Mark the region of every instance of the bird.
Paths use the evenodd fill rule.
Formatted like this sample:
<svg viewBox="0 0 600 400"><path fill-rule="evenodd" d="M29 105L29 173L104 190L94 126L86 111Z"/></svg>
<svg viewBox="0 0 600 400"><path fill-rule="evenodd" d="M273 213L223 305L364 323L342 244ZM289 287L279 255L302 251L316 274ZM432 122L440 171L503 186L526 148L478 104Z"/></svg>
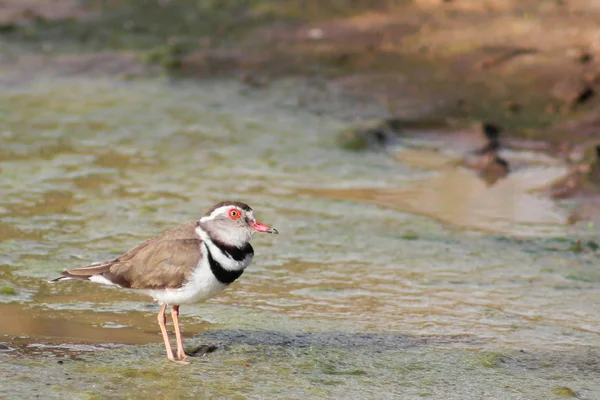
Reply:
<svg viewBox="0 0 600 400"><path fill-rule="evenodd" d="M479 176L488 186L492 186L499 180L507 176L510 172L510 165L506 160L498 155L501 145L499 140L501 129L490 123L484 123L482 127L482 132L486 141L485 145L471 152L461 160L458 164L462 166L476 170Z"/></svg>
<svg viewBox="0 0 600 400"><path fill-rule="evenodd" d="M500 149L500 133L502 132L501 128L500 128L493 124L488 122L484 122L482 126L482 132L485 140L485 144L480 148L473 151L472 153L479 156L484 155L491 153L497 153Z"/></svg>
<svg viewBox="0 0 600 400"><path fill-rule="evenodd" d="M168 360L178 363L187 364L179 322L179 306L203 302L215 296L240 277L252 261L255 252L249 242L253 235L258 232L278 234L276 229L256 220L253 209L245 203L236 201L224 201L214 205L198 220L193 220L166 231L144 242L125 253L113 259L63 271L59 277L50 282L56 282L68 280L86 280L94 283L135 290L151 296L161 306L157 318L164 343ZM174 355L166 328L166 310L171 305L171 317L173 321L178 351Z"/></svg>

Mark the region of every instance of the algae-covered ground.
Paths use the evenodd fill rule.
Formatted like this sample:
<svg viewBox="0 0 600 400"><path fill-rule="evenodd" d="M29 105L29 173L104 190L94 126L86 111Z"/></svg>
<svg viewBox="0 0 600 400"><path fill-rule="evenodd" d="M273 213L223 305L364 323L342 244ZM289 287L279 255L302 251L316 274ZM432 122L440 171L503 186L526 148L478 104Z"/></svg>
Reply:
<svg viewBox="0 0 600 400"><path fill-rule="evenodd" d="M585 224L567 225L568 210L530 194L524 185L533 175L547 179L557 171L536 164L490 190L468 171L428 169L436 154L397 161L379 154L348 152L338 147L334 138L345 125L340 119L303 110L294 100L304 92L295 80L282 81L259 91L250 91L239 81L223 80L201 83L188 80L60 77L50 73L19 83L4 83L2 169L0 240L2 292L0 296L0 366L3 398L269 398L319 398L548 399L571 393L583 399L598 398L599 282L597 232ZM189 351L206 344L211 351L185 367L167 362L156 323L157 307L141 294L79 282L46 283L63 269L114 256L162 230L202 214L212 203L228 197L251 203L260 219L278 228L281 235L257 238L255 263L231 289L206 304L182 307L184 338ZM451 177L455 191L427 181Z"/></svg>
<svg viewBox="0 0 600 400"><path fill-rule="evenodd" d="M37 395L44 398L78 398L87 399L120 398L220 398L235 399L258 398L298 398L415 399L424 398L447 399L553 399L568 398L595 399L598 392L598 352L593 350L557 354L516 351L489 352L436 348L436 338L429 338L424 344L413 338L402 336L335 333L321 334L290 334L283 332L245 331L226 331L200 337L204 342L219 343L220 349L186 367L165 363L156 347L143 346L83 352L73 356L66 351L49 355L24 358L8 367L0 367L5 378L3 392L10 398L25 398Z"/></svg>
<svg viewBox="0 0 600 400"><path fill-rule="evenodd" d="M491 186L456 162L475 147L468 126L472 121L491 120L505 128L504 135L582 144L586 151L594 145L597 76L597 5L588 1L286 1L5 0L0 7L0 398L138 398L525 399L600 398L600 282L598 233L593 221L572 218L574 203L552 201L539 191L573 166L543 151L515 147L503 152L513 168L509 176ZM202 215L212 203L230 198L248 202L262 221L278 228L280 236L255 238L256 262L229 290L205 304L181 308L187 351L197 354L186 367L166 361L156 321L157 306L138 293L79 282L47 283L64 269L114 257L162 230ZM401 138L401 145L378 152L348 152L337 144L339 134L367 118L417 119L416 135Z"/></svg>

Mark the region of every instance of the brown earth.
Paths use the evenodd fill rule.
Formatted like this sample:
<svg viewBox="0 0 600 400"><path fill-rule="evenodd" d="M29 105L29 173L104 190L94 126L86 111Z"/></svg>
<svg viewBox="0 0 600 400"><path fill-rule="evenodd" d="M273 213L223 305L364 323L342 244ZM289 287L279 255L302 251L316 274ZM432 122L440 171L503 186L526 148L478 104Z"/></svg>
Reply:
<svg viewBox="0 0 600 400"><path fill-rule="evenodd" d="M245 34L228 41L222 40L228 33L216 31L193 39L193 45L178 49L181 37L168 37L166 54L147 54L137 59L128 52L124 55L87 55L96 69L106 68L111 75L117 68L129 75L143 73L143 60L165 62L165 66L191 76L239 75L248 84L261 86L278 77L292 75L325 77L328 85L348 97L379 104L381 110L365 116L384 116L406 117L405 98L421 105L425 113L477 120L492 120L507 128L507 133L538 139L561 141L568 130L568 141L585 141L596 138L595 124L600 108L597 92L600 85L600 23L600 4L592 0L448 0L378 1L367 7L361 1L346 1L349 8L341 18L316 2L287 0L279 8L267 1L257 2L261 7L239 10L229 20L241 19L240 25L248 24ZM34 25L38 22L102 19L104 9L120 9L119 2L60 0L0 0L0 24L7 30L10 22L20 25ZM71 69L87 71L85 56L66 58L60 65L71 72L70 63L78 65ZM164 0L158 2L165 11L175 6L175 2ZM43 47L50 54L55 45L50 39ZM307 11L303 17L297 17L298 9ZM142 14L138 7L127 12ZM408 110L414 118L414 107Z"/></svg>
<svg viewBox="0 0 600 400"><path fill-rule="evenodd" d="M52 20L57 21L75 18L82 18L87 16L88 12L84 6L76 0L62 0L58 1L48 0L0 0L0 25L5 26L13 22L25 23L32 22L38 19Z"/></svg>
<svg viewBox="0 0 600 400"><path fill-rule="evenodd" d="M54 70L62 74L107 74L127 77L156 72L162 68L174 73L201 78L220 76L237 76L250 87L259 88L280 77L297 76L306 78L306 87L317 88L315 96L333 93L344 102L347 118L353 120L369 118L435 118L462 122L463 127L475 121L491 121L503 127L503 146L541 150L563 158L573 165L572 174L550 191L560 197L585 194L586 199L597 192L594 175L589 172L597 161L596 145L600 144L600 23L600 3L594 0L431 0L365 2L346 0L347 8L342 12L316 1L287 0L276 4L267 0L236 9L221 26L200 37L167 36L165 46L151 52L107 48L101 52L66 54L56 51L61 45L43 37L42 53L10 55L4 51L0 59L18 64L21 74L33 74L41 68ZM96 20L106 18L106 10L125 10L121 2L60 0L0 0L0 25L5 32L42 23ZM162 0L149 6L167 11L178 6L174 1ZM229 37L225 27L236 21L237 35ZM132 8L130 26L141 9ZM317 104L327 113L327 105L322 101ZM175 22L156 21L156 25Z"/></svg>

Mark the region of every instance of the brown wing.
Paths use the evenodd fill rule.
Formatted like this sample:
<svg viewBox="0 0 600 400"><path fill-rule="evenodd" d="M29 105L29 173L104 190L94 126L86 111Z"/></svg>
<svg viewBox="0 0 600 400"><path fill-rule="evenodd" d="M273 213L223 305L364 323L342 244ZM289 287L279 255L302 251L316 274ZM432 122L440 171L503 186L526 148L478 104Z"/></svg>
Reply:
<svg viewBox="0 0 600 400"><path fill-rule="evenodd" d="M169 230L156 237L145 242L113 260L73 269L63 272L63 277L86 279L93 275L100 275L112 282L122 287L142 289L152 289L175 288L180 287L188 278L201 258L201 241L195 233L196 221L191 221L181 226Z"/></svg>
<svg viewBox="0 0 600 400"><path fill-rule="evenodd" d="M197 239L169 239L158 241L137 251L135 255L125 260L119 260L113 263L107 272L102 273L102 276L119 285L125 287L144 289L176 288L182 286L199 262L201 254L201 241Z"/></svg>

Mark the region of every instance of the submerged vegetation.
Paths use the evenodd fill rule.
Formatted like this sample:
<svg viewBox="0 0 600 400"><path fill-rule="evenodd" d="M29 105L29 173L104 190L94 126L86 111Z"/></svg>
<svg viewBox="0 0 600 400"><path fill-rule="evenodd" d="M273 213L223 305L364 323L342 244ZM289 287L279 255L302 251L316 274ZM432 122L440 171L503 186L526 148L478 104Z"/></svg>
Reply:
<svg viewBox="0 0 600 400"><path fill-rule="evenodd" d="M15 296L19 293L18 292L14 287L6 285L1 285L0 283L0 295L9 296Z"/></svg>
<svg viewBox="0 0 600 400"><path fill-rule="evenodd" d="M152 396L162 398L385 398L480 399L577 397L599 399L598 296L600 250L593 224L572 223L554 201L534 193L531 176L549 181L560 167L589 163L588 177L597 173L596 130L559 127L557 121L589 118L597 104L598 56L560 29L598 29L583 23L596 14L564 11L565 2L302 0L125 0L39 1L40 6L1 20L0 39L8 54L1 59L0 216L0 373L3 393L16 398L111 398ZM45 282L63 269L120 254L132 245L175 224L196 218L203 206L232 196L259 206L261 217L282 226L283 239L276 246L258 239L255 247L261 261L220 297L185 310L185 338L192 363L186 369L166 363L156 326L155 305L136 293L91 285L52 285ZM488 119L504 129L506 139L543 139L539 148L510 147L516 171L500 190L483 185L475 171L457 168L456 153L478 151L459 147L464 135L485 133ZM581 159L563 160L556 139L584 145ZM549 24L555 24L560 45L549 39ZM73 6L58 15L57 4ZM567 75L578 79L558 85ZM399 142L404 154L391 152ZM597 129L592 117L585 126ZM26 2L10 0L15 8Z"/></svg>

